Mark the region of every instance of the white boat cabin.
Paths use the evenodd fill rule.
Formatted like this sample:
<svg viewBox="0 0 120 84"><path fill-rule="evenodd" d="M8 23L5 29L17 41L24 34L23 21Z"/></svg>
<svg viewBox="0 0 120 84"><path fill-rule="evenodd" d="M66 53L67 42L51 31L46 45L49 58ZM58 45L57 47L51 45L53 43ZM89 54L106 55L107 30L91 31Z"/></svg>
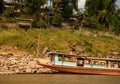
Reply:
<svg viewBox="0 0 120 84"><path fill-rule="evenodd" d="M71 66L78 66L82 67L97 68L118 68L116 69L120 68L120 59L114 59L108 58L110 59L104 58L89 57L82 56L70 55L62 54L54 53L49 54L51 55L51 63L56 65Z"/></svg>

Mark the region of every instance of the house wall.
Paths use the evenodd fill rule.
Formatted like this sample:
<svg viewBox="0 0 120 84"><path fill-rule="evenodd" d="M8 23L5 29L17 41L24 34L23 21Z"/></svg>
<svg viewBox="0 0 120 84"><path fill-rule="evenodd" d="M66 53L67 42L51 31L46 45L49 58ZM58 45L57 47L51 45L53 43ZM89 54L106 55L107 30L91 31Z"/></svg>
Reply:
<svg viewBox="0 0 120 84"><path fill-rule="evenodd" d="M84 10L85 8L85 4L86 0L78 0L78 9L81 10L81 9Z"/></svg>
<svg viewBox="0 0 120 84"><path fill-rule="evenodd" d="M14 0L4 0L4 1L9 3L14 2L16 1Z"/></svg>

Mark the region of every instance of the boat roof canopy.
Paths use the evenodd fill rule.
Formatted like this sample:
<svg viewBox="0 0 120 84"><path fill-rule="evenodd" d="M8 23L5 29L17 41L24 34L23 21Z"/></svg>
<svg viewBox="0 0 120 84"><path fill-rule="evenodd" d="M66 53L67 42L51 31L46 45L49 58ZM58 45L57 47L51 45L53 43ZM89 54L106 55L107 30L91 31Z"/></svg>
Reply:
<svg viewBox="0 0 120 84"><path fill-rule="evenodd" d="M120 59L107 58L103 58L93 57L78 57L77 59L83 58L85 60L100 60L107 61L120 62Z"/></svg>
<svg viewBox="0 0 120 84"><path fill-rule="evenodd" d="M73 55L61 53L49 53L49 55L56 55L69 57L78 57L78 55Z"/></svg>
<svg viewBox="0 0 120 84"><path fill-rule="evenodd" d="M49 53L49 55L57 55L65 57L75 57L77 59L92 60L103 60L107 61L120 62L120 59L107 58L103 58L95 57L85 56L73 55L61 53Z"/></svg>

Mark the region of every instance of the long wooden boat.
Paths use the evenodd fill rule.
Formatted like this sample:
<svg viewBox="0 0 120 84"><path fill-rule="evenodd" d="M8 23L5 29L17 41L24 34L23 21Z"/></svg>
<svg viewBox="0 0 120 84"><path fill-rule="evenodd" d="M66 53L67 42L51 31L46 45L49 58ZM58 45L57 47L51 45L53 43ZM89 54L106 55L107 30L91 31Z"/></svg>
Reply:
<svg viewBox="0 0 120 84"><path fill-rule="evenodd" d="M83 74L96 74L111 75L120 75L120 59L109 59L103 58L87 57L81 57L73 55L60 54L56 53L52 53L50 54L51 56L51 64L44 64L40 63L40 65L41 65L48 68L59 71L60 72L72 73Z"/></svg>

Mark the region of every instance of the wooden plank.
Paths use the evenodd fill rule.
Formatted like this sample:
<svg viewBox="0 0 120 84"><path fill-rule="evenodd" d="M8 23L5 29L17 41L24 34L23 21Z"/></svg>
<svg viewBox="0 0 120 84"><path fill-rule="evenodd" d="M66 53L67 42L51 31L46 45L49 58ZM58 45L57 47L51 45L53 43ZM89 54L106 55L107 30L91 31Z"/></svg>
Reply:
<svg viewBox="0 0 120 84"><path fill-rule="evenodd" d="M24 23L20 22L19 24L18 22L18 27L21 28L31 28L32 24L31 26L31 23Z"/></svg>
<svg viewBox="0 0 120 84"><path fill-rule="evenodd" d="M26 19L20 18L16 18L16 20L25 21L27 21L32 22L34 20L32 19Z"/></svg>

